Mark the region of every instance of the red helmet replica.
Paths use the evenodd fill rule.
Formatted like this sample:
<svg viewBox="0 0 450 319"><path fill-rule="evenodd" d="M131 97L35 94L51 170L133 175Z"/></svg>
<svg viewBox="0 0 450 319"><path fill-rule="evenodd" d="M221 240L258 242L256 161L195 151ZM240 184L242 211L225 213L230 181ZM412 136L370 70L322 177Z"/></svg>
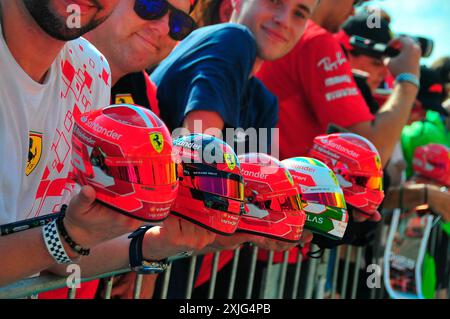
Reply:
<svg viewBox="0 0 450 319"><path fill-rule="evenodd" d="M132 105L120 104L75 116L75 123L72 140L73 146L72 159L76 181L82 185L91 184L97 192L97 199L103 203L117 209L124 214L137 219L150 222L158 222L163 220L168 216L171 206L175 199L178 187L176 172L176 166L171 136L167 128L159 118L149 110L141 107Z"/></svg>
<svg viewBox="0 0 450 319"><path fill-rule="evenodd" d="M413 163L413 169L416 174L422 177L427 178L444 186L450 187L450 148L444 145L438 144L428 144L428 145L417 147L414 152Z"/></svg>
<svg viewBox="0 0 450 319"><path fill-rule="evenodd" d="M250 153L252 154L239 155L239 159L245 183L245 196L247 204L248 213L244 214L239 222L238 231L254 234L288 242L299 242L307 215L302 211L298 191L288 170L276 159L268 155L259 153Z"/></svg>
<svg viewBox="0 0 450 319"><path fill-rule="evenodd" d="M242 213L244 212L244 183L238 159L232 148L227 144L219 139L209 135L201 134L191 134L174 140L175 151L179 156L180 163L178 170L180 184L178 196L172 209L172 213L216 233L224 235L231 235L235 232Z"/></svg>
<svg viewBox="0 0 450 319"><path fill-rule="evenodd" d="M332 170L319 160L305 157L296 157L281 161L284 166L288 168L299 191L302 202L303 208L306 214L306 218L305 228L333 239L342 239L348 224L348 217L346 205L343 192L335 175Z"/></svg>
<svg viewBox="0 0 450 319"><path fill-rule="evenodd" d="M321 160L334 171L343 190L346 203L354 208L367 215L375 214L384 197L383 186L383 172L380 157L376 148L370 141L356 134L348 133L335 133L337 134L323 135L319 136L314 139L312 148L308 156Z"/></svg>

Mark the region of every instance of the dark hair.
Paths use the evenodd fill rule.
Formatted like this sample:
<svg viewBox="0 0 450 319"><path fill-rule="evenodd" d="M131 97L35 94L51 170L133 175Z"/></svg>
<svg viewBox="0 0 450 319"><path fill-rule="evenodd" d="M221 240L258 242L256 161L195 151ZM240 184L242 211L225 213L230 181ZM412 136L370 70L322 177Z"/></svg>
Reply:
<svg viewBox="0 0 450 319"><path fill-rule="evenodd" d="M197 4L191 15L196 22L199 27L211 25L220 23L220 6L223 0L198 0Z"/></svg>

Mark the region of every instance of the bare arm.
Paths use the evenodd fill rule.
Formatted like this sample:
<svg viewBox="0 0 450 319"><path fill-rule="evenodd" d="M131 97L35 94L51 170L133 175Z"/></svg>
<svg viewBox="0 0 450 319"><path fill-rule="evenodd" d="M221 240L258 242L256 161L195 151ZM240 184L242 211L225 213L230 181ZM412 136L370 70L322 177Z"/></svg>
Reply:
<svg viewBox="0 0 450 319"><path fill-rule="evenodd" d="M438 186L427 184L421 184L407 183L403 185L403 197L400 201L400 187L394 188L389 191L384 202L384 208L389 209L397 208L401 205L406 209L413 209L419 206L428 204L430 209L434 212L442 216L445 221L450 221L450 193L446 191L442 191ZM425 188L427 188L427 200L425 197Z"/></svg>
<svg viewBox="0 0 450 319"><path fill-rule="evenodd" d="M82 188L81 192L72 198L67 211L64 223L69 234L75 242L86 248L93 247L101 243L121 235L132 231L140 226L141 222L132 219L119 214L94 201L95 199L95 190L91 187L87 186ZM36 274L53 265L56 265L56 262L47 250L42 234L42 227L31 229L18 233L0 237L0 255L2 256L0 266L0 286L9 284L14 282ZM79 257L77 253L70 248L63 239L63 245L70 259L75 260Z"/></svg>
<svg viewBox="0 0 450 319"><path fill-rule="evenodd" d="M224 127L224 122L220 115L216 112L208 111L192 111L186 115L183 123L183 127L187 128L190 132L197 133L204 133L218 137L221 137L222 131Z"/></svg>
<svg viewBox="0 0 450 319"><path fill-rule="evenodd" d="M347 128L353 132L359 134L371 140L378 150L380 154L383 166L387 163L401 134L403 128L407 123L412 108L418 92L418 88L415 85L405 82L395 84L393 92L389 99L381 108L376 115L374 123L368 122L359 123ZM420 54L420 48L411 39L405 38L400 38L395 42L401 43L403 47L400 55L390 60L388 66L392 74L396 76L402 73L410 73L419 76L420 70L419 66Z"/></svg>

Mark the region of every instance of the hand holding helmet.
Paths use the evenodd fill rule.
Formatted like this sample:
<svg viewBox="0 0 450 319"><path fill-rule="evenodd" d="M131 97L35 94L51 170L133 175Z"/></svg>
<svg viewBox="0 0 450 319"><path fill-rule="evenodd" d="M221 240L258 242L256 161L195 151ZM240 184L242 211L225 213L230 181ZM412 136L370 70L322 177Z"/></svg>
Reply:
<svg viewBox="0 0 450 319"><path fill-rule="evenodd" d="M72 198L68 206L66 214L63 221L68 232L73 240L84 248L90 248L96 245L133 231L142 225L141 221L127 217L127 216L118 214L109 208L97 201L95 201L96 193L92 186L84 186L79 193Z"/></svg>
<svg viewBox="0 0 450 319"><path fill-rule="evenodd" d="M170 215L163 223L161 226L156 226L149 229L146 233L143 242L143 255L146 260L159 260L188 251L198 251L213 243L216 237L215 233L176 216Z"/></svg>

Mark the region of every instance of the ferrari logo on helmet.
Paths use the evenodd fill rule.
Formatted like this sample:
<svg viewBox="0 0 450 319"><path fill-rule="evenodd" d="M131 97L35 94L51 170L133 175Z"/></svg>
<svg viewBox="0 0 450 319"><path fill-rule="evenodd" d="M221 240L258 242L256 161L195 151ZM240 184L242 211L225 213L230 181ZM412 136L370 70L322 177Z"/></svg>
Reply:
<svg viewBox="0 0 450 319"><path fill-rule="evenodd" d="M157 132L155 133L151 133L150 136L150 140L152 145L156 152L161 153L163 149L164 145L164 139L161 133Z"/></svg>
<svg viewBox="0 0 450 319"><path fill-rule="evenodd" d="M236 166L236 159L234 155L232 154L225 153L224 156L225 161L228 167L232 172Z"/></svg>
<svg viewBox="0 0 450 319"><path fill-rule="evenodd" d="M37 166L41 157L42 151L42 133L30 132L29 135L29 147L28 158L26 168L26 175L29 176L34 170Z"/></svg>

